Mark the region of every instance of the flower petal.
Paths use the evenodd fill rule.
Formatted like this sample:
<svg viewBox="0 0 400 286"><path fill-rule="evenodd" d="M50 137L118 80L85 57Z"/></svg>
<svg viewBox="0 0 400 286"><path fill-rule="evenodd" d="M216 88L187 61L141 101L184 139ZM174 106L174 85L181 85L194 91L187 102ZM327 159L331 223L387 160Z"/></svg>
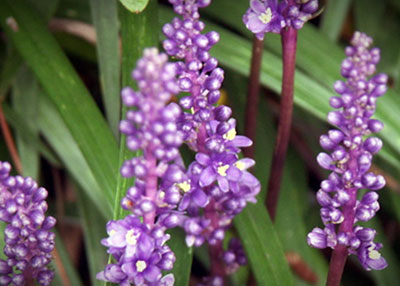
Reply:
<svg viewBox="0 0 400 286"><path fill-rule="evenodd" d="M332 162L334 161L332 159L328 154L324 153L319 153L318 157L317 155L317 160L320 166L328 170L332 170L334 166L333 166Z"/></svg>
<svg viewBox="0 0 400 286"><path fill-rule="evenodd" d="M195 157L196 161L202 165L204 166L208 166L211 162L210 163L210 158L207 154L201 153L197 153Z"/></svg>
<svg viewBox="0 0 400 286"><path fill-rule="evenodd" d="M202 187L208 186L212 184L216 179L217 175L213 167L211 166L209 166L203 170L200 175L199 181L199 185Z"/></svg>
<svg viewBox="0 0 400 286"><path fill-rule="evenodd" d="M248 137L240 135L237 135L232 141L233 145L236 147L248 147L252 145L254 143Z"/></svg>

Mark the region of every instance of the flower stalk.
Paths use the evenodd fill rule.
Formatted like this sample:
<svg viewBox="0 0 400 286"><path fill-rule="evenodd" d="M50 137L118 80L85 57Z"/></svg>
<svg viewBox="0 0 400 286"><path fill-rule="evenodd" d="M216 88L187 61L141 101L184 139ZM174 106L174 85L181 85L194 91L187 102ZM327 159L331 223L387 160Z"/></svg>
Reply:
<svg viewBox="0 0 400 286"><path fill-rule="evenodd" d="M294 88L295 64L296 60L297 30L291 27L282 30L283 69L282 84L282 93L281 98L278 129L271 166L269 178L266 203L271 219L274 220L275 216L279 197L279 193L282 177L286 155L290 137L291 130L293 106Z"/></svg>
<svg viewBox="0 0 400 286"><path fill-rule="evenodd" d="M256 136L257 123L258 105L259 100L260 80L260 73L262 62L262 57L264 41L259 39L257 36L253 36L252 56L250 70L250 74L246 106L245 123L245 136L255 142ZM244 150L245 156L249 158L254 158L255 152L255 143Z"/></svg>

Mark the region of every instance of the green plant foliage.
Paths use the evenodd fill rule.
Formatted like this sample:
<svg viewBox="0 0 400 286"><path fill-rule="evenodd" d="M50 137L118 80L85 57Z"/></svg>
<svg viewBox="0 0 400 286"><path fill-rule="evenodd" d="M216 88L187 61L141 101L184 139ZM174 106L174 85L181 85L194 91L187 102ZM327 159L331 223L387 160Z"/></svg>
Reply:
<svg viewBox="0 0 400 286"><path fill-rule="evenodd" d="M151 0L120 0L120 1L126 8L127 9L133 13L138 13L143 11L146 7L150 1Z"/></svg>

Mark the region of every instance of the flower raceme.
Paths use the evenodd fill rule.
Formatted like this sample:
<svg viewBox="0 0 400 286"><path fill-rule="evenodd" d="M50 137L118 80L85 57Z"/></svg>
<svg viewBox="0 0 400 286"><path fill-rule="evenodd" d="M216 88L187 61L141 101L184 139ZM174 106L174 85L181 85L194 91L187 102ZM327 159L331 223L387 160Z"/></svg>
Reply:
<svg viewBox="0 0 400 286"><path fill-rule="evenodd" d="M25 285L34 281L43 286L50 285L55 273L46 267L50 262L52 257L51 253L54 249L55 241L54 243L55 235L49 230L54 226L56 222L55 218L50 216L46 217L45 213L48 207L45 200L48 194L44 188L38 187L37 183L31 178L18 176L10 176L11 165L7 162L0 162L0 220L7 223L4 234L5 238L4 254L8 257L4 260L0 259L0 285Z"/></svg>
<svg viewBox="0 0 400 286"><path fill-rule="evenodd" d="M278 0L250 0L250 7L244 15L243 17L243 21L247 28L257 36L261 41L264 37L265 33L271 32L274 33L279 33L286 27L292 27L297 30L302 28L305 22L307 22L318 9L318 0L285 0L278 2Z"/></svg>
<svg viewBox="0 0 400 286"><path fill-rule="evenodd" d="M174 279L173 274L162 277L161 271L172 270L175 259L175 255L165 243L171 237L165 233L167 228L175 227L178 223L178 217L173 210L177 208L180 198L180 193L176 191L175 184L179 184L184 173L178 150L183 140L183 133L178 130L176 122L181 113L180 107L174 103L169 103L172 95L178 93L178 87L176 81L176 65L167 62L167 55L158 53L156 48L145 49L143 58L138 61L136 68L132 74L140 90L136 91L130 88L124 88L121 92L123 103L130 108L126 115L126 119L121 121L120 126L121 132L127 135L126 144L130 150L143 150L143 155L126 161L121 168L122 177L136 177L134 186L130 187L121 202L121 206L133 213L123 219L108 222L107 227L108 238L102 239L102 244L108 248L108 253L114 257L117 263L107 265L104 270L97 275L99 279L123 285L161 285L166 286L173 285Z"/></svg>
<svg viewBox="0 0 400 286"><path fill-rule="evenodd" d="M328 122L338 127L321 136L320 141L321 146L332 154L320 153L317 158L318 163L325 169L332 171L327 180L321 181L321 187L317 194L317 200L322 207L320 212L322 221L325 225L325 229L315 228L308 235L307 240L309 245L316 248L334 248L338 245L343 245L347 247L349 253L357 255L360 262L366 270L376 269L381 270L387 266L385 259L380 255L379 250L382 245L373 241L376 233L374 229L353 225L359 221L369 221L379 209L378 196L376 191L384 187L385 183L383 176L375 174L369 170L372 163L372 156L382 148L382 141L370 134L378 132L383 128L383 123L376 119L371 118L375 112L377 99L386 92L386 85L388 77L384 74L373 75L380 58L380 51L376 48L369 49L373 39L362 33L356 31L351 41L352 45L346 48L346 58L342 63L341 73L348 81L339 81L334 84L334 88L338 95L331 98L330 103L332 107L341 110L329 112L328 117ZM369 190L357 200L359 189Z"/></svg>
<svg viewBox="0 0 400 286"><path fill-rule="evenodd" d="M232 111L228 106L217 105L224 76L224 71L218 67L218 61L210 55L209 51L219 40L219 34L214 31L202 33L206 25L200 20L199 9L210 4L210 0L185 1L181 0L170 0L175 12L182 17L175 17L172 22L164 25L163 32L166 38L162 45L168 54L178 59L178 84L180 91L188 94L180 98L179 103L184 111L179 120L179 127L184 134L184 140L193 151L197 152L195 159L189 166L185 177L183 193L183 199L180 206L180 210L186 210L187 214L182 219L182 224L187 234L187 245L200 246L205 240L214 245L223 239L225 230L230 224L234 216L243 209L248 201L254 202L256 194L260 191L260 182L246 170L256 163L251 159L239 159L240 147L249 147L252 143L250 139L236 134L236 121L231 117Z"/></svg>

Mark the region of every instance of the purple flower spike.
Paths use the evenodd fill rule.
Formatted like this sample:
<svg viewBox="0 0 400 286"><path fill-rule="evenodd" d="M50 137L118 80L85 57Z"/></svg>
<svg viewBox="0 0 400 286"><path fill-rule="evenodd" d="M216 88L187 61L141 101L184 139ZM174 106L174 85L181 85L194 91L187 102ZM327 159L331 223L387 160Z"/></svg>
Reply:
<svg viewBox="0 0 400 286"><path fill-rule="evenodd" d="M52 252L55 244L54 240L56 235L49 230L54 227L56 221L54 217L45 217L47 192L44 188L40 188L30 177L24 178L20 176L10 176L11 165L7 162L0 162L0 220L8 223L4 233L5 241L4 252L7 257L6 261L0 259L0 285L24 285L27 279L31 279L36 280L39 285L45 286L50 285L54 277L54 272L46 268L52 258Z"/></svg>
<svg viewBox="0 0 400 286"><path fill-rule="evenodd" d="M144 155L126 160L120 170L123 177L136 177L135 184L128 189L125 196L121 201L121 207L133 213L123 219L115 221L109 221L107 225L108 237L102 240L102 244L108 248L108 252L115 258L116 263L107 265L104 270L97 275L97 279L125 285L171 286L175 282L172 274L162 277L162 272L171 270L175 261L175 255L165 243L169 239L169 235L164 233L168 229L181 224L182 213L176 210L182 197L180 190L188 191L185 184L187 177L180 158L178 149L183 142L183 132L179 130L177 122L182 115L181 107L175 103L170 103L171 97L179 92L178 83L176 77L177 65L167 62L168 58L166 54L159 54L156 48L144 49L144 56L137 63L136 69L132 73L132 77L136 80L139 90L135 91L128 87L124 88L121 93L122 99L125 105L130 108L127 112L126 119L121 121L120 126L121 132L127 135L126 145L132 150L142 150ZM201 201L196 194L195 202Z"/></svg>
<svg viewBox="0 0 400 286"><path fill-rule="evenodd" d="M164 186L166 208L173 208L178 201L178 211L181 215L177 220L186 232L186 242L188 246L200 246L205 242L209 242L211 248L222 249L222 242L226 229L230 226L234 216L241 212L248 202L256 202L255 196L260 192L260 183L248 170L256 163L249 158L239 159L240 148L252 146L252 142L249 138L236 134L236 120L231 118L232 110L227 106L217 106L224 77L224 71L218 67L218 61L210 55L210 50L219 40L219 34L213 31L204 33L205 24L199 20L199 8L209 5L212 0L168 0L173 6L175 12L181 16L164 25L163 32L166 38L162 45L168 54L178 59L177 66L178 84L180 91L188 94L180 98L179 104L184 111L178 119L178 130L183 133L183 140L192 150L196 152L195 161L190 164L187 171L178 179ZM280 8L276 1L271 1L271 8L261 7L261 2L253 1L255 12L251 15L255 20L251 26L261 25L262 29L280 30L285 23L283 18L277 12ZM206 285L219 285L223 283L224 269L222 254L215 258L211 258L214 262L218 260L221 264L213 268L218 268L219 273L213 273L213 278L207 280ZM166 216L164 221L171 221ZM238 254L242 263L244 259Z"/></svg>
<svg viewBox="0 0 400 286"><path fill-rule="evenodd" d="M378 194L375 190L381 189L385 184L384 178L369 171L372 163L372 156L382 148L382 141L376 137L365 137L382 129L383 123L375 119L371 119L376 108L376 99L383 94L386 89L387 76L380 74L373 77L379 58L379 50L375 48L369 49L373 39L362 33L356 31L351 41L352 46L346 48L347 58L343 61L341 72L347 81L339 81L334 84L334 89L339 94L331 99L331 105L339 110L328 113L328 121L339 128L339 130L330 130L327 135L321 135L320 142L322 147L332 153L320 153L317 158L318 163L324 168L333 171L328 179L321 182L321 188L317 193L317 200L321 207L321 217L326 229L315 228L307 235L307 241L310 246L317 248L323 248L330 247L334 249L345 246L350 254L357 255L361 263L366 270L380 270L386 267L387 263L378 251L383 245L373 242L376 232L375 230L354 225L358 221L369 221L379 209ZM357 200L357 189L369 189L361 199ZM337 232L334 225L338 225Z"/></svg>

